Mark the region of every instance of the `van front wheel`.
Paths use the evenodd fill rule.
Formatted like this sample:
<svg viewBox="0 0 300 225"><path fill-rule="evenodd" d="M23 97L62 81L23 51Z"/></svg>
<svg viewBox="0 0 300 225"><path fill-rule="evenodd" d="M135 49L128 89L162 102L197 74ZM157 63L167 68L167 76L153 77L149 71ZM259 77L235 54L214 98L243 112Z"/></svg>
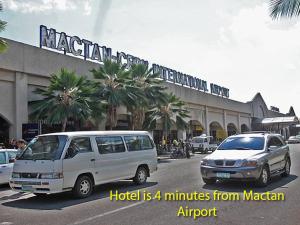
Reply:
<svg viewBox="0 0 300 225"><path fill-rule="evenodd" d="M80 176L77 180L73 189L73 193L75 197L80 198L85 198L92 194L93 188L93 183L90 177L88 176Z"/></svg>
<svg viewBox="0 0 300 225"><path fill-rule="evenodd" d="M144 168L146 167L141 166L139 167L137 168L139 169L137 169L135 177L133 179L134 183L136 183L138 185L145 183L147 180L147 178L148 174L146 169Z"/></svg>

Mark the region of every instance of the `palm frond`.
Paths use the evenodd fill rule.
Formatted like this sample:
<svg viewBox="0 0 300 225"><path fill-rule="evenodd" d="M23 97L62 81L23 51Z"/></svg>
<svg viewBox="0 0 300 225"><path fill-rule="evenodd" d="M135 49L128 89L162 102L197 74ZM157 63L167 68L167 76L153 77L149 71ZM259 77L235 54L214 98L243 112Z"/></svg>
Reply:
<svg viewBox="0 0 300 225"><path fill-rule="evenodd" d="M300 0L271 0L270 3L270 16L274 19L276 19L284 17L290 18L294 17L298 17L300 13Z"/></svg>

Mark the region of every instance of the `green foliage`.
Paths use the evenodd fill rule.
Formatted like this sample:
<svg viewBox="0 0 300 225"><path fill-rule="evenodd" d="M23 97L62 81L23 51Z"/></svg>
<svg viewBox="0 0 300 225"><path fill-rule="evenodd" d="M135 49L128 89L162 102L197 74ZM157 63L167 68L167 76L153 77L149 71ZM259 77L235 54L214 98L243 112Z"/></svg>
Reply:
<svg viewBox="0 0 300 225"><path fill-rule="evenodd" d="M43 97L43 99L29 102L32 108L32 112L30 116L32 119L41 120L46 120L50 123L63 123L62 130L63 132L65 130L67 121L71 118L75 120L88 120L92 115L97 118L101 117L102 114L101 109L101 102L92 98L92 94L95 90L96 87L94 83L86 78L78 75L65 69L61 69L61 71L57 74L52 75L50 79L50 84L47 89L38 88L33 92Z"/></svg>
<svg viewBox="0 0 300 225"><path fill-rule="evenodd" d="M136 88L130 84L130 71L126 71L124 66L116 62L109 60L104 61L104 65L96 69L91 70L92 73L97 82L97 88L95 96L97 96L101 100L105 100L107 103L106 109L107 121L110 130L117 126L117 115L116 111L117 107L122 105L126 106L134 103L137 97L135 94L136 92Z"/></svg>
<svg viewBox="0 0 300 225"><path fill-rule="evenodd" d="M166 96L167 101L165 103L159 104L153 107L148 111L146 115L146 119L144 123L144 128L147 129L151 130L155 128L158 120L161 121L163 128L165 137L166 136L167 137L170 130L171 130L172 126L174 126L179 129L187 129L189 124L185 122L184 119L189 117L189 113L187 109L185 109L185 103L182 101L172 93L168 94L165 94Z"/></svg>
<svg viewBox="0 0 300 225"><path fill-rule="evenodd" d="M271 10L270 16L274 19L276 19L284 17L290 18L293 17L298 17L300 13L300 0L271 0L270 3L270 12Z"/></svg>
<svg viewBox="0 0 300 225"><path fill-rule="evenodd" d="M131 79L131 85L137 88L136 89L135 95L138 97L134 103L127 106L128 111L131 112L131 117L132 129L142 130L145 118L145 113L148 109L157 104L161 103L166 102L166 96L164 92L166 88L162 84L163 81L159 79L159 74L153 72L151 68L149 71L147 65L141 64L133 64L130 71Z"/></svg>
<svg viewBox="0 0 300 225"><path fill-rule="evenodd" d="M0 39L0 53L6 52L5 51L7 48L7 43L2 39ZM4 31L5 28L7 23L4 21L0 20L0 32ZM0 1L0 11L2 11L2 5Z"/></svg>

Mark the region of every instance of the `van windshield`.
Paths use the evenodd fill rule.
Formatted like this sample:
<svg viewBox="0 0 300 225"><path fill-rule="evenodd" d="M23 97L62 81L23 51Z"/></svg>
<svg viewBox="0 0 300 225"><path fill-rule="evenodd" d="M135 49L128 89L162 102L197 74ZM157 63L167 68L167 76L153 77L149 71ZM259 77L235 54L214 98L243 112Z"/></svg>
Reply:
<svg viewBox="0 0 300 225"><path fill-rule="evenodd" d="M39 136L35 138L30 142L21 155L18 160L56 160L60 159L62 153L67 140L67 136L63 135L50 135L46 136Z"/></svg>

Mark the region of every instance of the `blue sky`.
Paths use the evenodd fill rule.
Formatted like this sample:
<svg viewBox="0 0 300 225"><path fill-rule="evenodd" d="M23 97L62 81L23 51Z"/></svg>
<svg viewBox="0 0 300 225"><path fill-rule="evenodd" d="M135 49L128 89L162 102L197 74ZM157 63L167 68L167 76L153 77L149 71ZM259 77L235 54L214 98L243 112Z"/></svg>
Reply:
<svg viewBox="0 0 300 225"><path fill-rule="evenodd" d="M300 66L300 26L298 20L290 20L272 21L269 16L268 1L253 0L142 0L29 0L4 0L4 12L0 13L0 18L8 22L7 29L1 36L37 46L39 45L39 25L43 24L54 28L58 31L63 31L70 35L75 35L112 48L114 52L122 51L191 75L197 76L209 82L217 83L230 89L230 98L241 101L249 101L257 92L261 92L268 106L272 105L279 107L281 112L287 112L291 104L294 106L296 112L300 113L300 87L300 77L298 73Z"/></svg>

